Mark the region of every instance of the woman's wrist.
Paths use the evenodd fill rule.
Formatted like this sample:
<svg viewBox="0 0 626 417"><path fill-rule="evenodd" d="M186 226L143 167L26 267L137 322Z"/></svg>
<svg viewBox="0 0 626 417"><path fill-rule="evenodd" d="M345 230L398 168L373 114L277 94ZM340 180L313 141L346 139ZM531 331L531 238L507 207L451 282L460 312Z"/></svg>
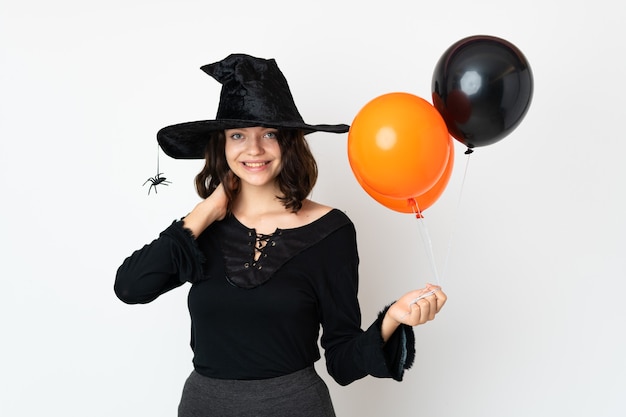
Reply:
<svg viewBox="0 0 626 417"><path fill-rule="evenodd" d="M196 238L211 224L215 221L220 220L224 217L226 211L217 207L207 199L197 204L195 208L183 219L183 226L191 231L194 237Z"/></svg>
<svg viewBox="0 0 626 417"><path fill-rule="evenodd" d="M383 317L381 324L381 335L384 342L387 342L391 336L397 329L401 323L395 319L390 315L390 311L393 305L388 308Z"/></svg>

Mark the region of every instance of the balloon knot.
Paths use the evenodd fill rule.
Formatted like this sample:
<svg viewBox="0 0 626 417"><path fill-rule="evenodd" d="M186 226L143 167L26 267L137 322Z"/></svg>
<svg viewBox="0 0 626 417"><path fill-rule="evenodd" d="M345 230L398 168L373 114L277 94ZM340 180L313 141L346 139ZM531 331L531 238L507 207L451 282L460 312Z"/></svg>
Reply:
<svg viewBox="0 0 626 417"><path fill-rule="evenodd" d="M410 206L411 206L412 210L415 215L417 219L419 219L423 218L423 217L420 210L419 209L417 202L414 198L409 198L407 201Z"/></svg>
<svg viewBox="0 0 626 417"><path fill-rule="evenodd" d="M473 153L473 149L469 148L463 153L467 155L468 155L472 153Z"/></svg>

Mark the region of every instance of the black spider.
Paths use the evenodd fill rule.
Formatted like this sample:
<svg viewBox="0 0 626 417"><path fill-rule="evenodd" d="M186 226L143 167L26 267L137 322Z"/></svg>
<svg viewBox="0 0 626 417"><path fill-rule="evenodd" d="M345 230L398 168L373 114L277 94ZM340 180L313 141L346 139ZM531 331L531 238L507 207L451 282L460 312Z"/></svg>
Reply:
<svg viewBox="0 0 626 417"><path fill-rule="evenodd" d="M157 185L161 184L166 186L172 182L166 180L166 177L162 177L160 176L164 173L156 173L158 174L154 177L149 178L143 185L144 187L148 182L152 182L149 188L148 195L149 195L152 188L154 187L155 191L156 194L157 192Z"/></svg>

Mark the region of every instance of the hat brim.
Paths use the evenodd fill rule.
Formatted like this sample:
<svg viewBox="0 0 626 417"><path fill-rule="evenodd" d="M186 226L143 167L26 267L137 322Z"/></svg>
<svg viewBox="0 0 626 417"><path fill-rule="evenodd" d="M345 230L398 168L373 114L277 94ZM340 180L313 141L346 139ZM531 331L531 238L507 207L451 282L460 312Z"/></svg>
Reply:
<svg viewBox="0 0 626 417"><path fill-rule="evenodd" d="M346 133L350 130L350 125L340 124L329 125L325 124L311 125L304 123L274 122L241 120L225 119L223 120L208 120L188 122L167 126L158 131L157 140L160 146L167 155L176 159L203 159L206 146L212 132L228 129L258 126L263 126L281 129L294 129L301 130L306 134L315 132Z"/></svg>

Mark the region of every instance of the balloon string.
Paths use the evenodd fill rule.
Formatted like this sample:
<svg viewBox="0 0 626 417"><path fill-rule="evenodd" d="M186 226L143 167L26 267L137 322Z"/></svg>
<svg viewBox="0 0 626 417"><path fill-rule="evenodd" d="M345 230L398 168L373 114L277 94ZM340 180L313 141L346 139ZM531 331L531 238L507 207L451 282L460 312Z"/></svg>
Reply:
<svg viewBox="0 0 626 417"><path fill-rule="evenodd" d="M431 268L435 278L437 285L440 285L440 281L436 266L435 258L431 240L426 226L425 220L423 216L415 199L411 199L410 201L412 209L418 220L419 230L427 252L429 259Z"/></svg>
<svg viewBox="0 0 626 417"><path fill-rule="evenodd" d="M448 244L447 251L442 271L442 281L445 276L450 255L453 239L454 233L456 229L456 224L457 224L460 211L463 191L465 186L471 153L471 149L468 149L468 152L464 153L467 155L465 168L458 199L457 204L456 210L453 217L453 226L452 230Z"/></svg>

